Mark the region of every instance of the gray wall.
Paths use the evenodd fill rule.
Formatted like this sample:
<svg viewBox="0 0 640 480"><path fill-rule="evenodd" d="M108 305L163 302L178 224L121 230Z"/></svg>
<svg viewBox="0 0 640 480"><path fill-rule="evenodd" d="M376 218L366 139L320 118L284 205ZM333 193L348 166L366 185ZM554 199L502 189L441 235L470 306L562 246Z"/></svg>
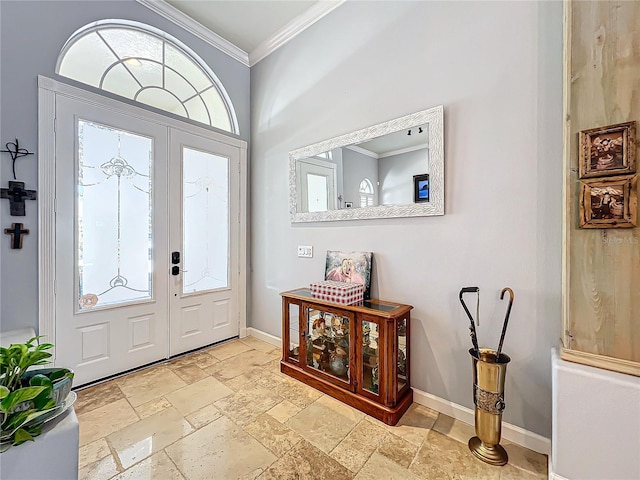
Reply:
<svg viewBox="0 0 640 480"><path fill-rule="evenodd" d="M369 179L374 186L375 193L374 198L374 205L377 205L378 194L378 188L377 184L378 178L378 160L358 152L342 147L343 155L344 188L343 191L343 202L352 202L354 208L359 208L360 204L360 198L359 189L360 183L365 177Z"/></svg>
<svg viewBox="0 0 640 480"><path fill-rule="evenodd" d="M211 67L225 87L236 110L242 140L250 140L249 103L249 68L195 37L133 0L127 1L15 1L1 0L0 5L0 145L18 138L21 146L36 154L17 160L17 180L24 181L29 189L37 188L37 75L53 76L58 55L66 40L79 28L93 21L112 18L132 20L152 25L174 36L190 47ZM22 222L31 232L24 239L22 250L11 250L8 237L2 234L0 240L1 273L0 277L1 287L0 330L31 326L37 330L38 321L37 270L37 202L27 201L26 217L10 217L9 212L9 201L0 200L1 225L4 229L13 222ZM8 179L12 179L10 158L8 154L0 154L0 184L6 189Z"/></svg>
<svg viewBox="0 0 640 480"><path fill-rule="evenodd" d="M413 176L421 174L429 173L428 167L429 155L428 148L382 158L378 162L378 171L380 186L380 205L387 205L410 204L414 202L414 191Z"/></svg>
<svg viewBox="0 0 640 480"><path fill-rule="evenodd" d="M498 293L505 286L513 287L516 296L504 350L512 359L507 376L505 421L550 438L551 427L551 397L550 348L557 343L561 320L562 113L562 6L560 2L347 2L251 69L252 168L251 326L279 337L281 333L281 292L323 278L325 250L374 251L373 296L412 304L412 383L416 388L472 409L473 405L468 321L457 299L461 286L478 285L482 291L479 344L496 348L506 308ZM445 106L446 216L291 225L288 218L287 151L440 104ZM296 245L314 245L314 259L296 258Z"/></svg>

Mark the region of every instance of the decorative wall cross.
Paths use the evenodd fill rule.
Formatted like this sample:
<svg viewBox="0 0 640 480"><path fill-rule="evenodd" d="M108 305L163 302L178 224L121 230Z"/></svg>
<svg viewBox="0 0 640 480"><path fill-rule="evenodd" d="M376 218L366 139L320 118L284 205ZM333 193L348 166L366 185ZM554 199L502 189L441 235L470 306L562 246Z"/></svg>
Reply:
<svg viewBox="0 0 640 480"><path fill-rule="evenodd" d="M20 182L8 181L9 186L8 190L4 188L0 189L0 198L9 199L10 205L10 216L25 216L25 199L32 200L36 200L36 190L24 190L25 182Z"/></svg>
<svg viewBox="0 0 640 480"><path fill-rule="evenodd" d="M23 235L29 234L29 229L23 229L23 223L12 223L11 228L5 228L3 233L11 235L11 249L22 249Z"/></svg>
<svg viewBox="0 0 640 480"><path fill-rule="evenodd" d="M7 142L5 145L7 150L0 150L0 152L7 153L11 154L12 162L12 168L14 179L16 179L15 164L17 159L21 157L29 155L33 155L33 152L30 152L26 149L20 148L18 139L16 137L15 142Z"/></svg>

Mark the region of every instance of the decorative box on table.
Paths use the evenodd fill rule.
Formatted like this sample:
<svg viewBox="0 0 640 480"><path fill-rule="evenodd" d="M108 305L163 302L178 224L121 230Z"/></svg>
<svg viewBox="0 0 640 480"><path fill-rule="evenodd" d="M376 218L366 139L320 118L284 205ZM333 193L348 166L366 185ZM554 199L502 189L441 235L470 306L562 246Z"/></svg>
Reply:
<svg viewBox="0 0 640 480"><path fill-rule="evenodd" d="M321 300L328 301L340 304L347 305L362 304L364 296L364 284L352 283L326 280L315 282L310 284L310 291L313 297Z"/></svg>

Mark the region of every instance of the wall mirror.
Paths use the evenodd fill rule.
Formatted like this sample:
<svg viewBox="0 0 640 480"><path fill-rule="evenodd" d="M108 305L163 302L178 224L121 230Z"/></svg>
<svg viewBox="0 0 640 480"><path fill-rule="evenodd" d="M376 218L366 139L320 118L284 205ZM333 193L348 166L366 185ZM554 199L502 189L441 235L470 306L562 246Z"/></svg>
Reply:
<svg viewBox="0 0 640 480"><path fill-rule="evenodd" d="M433 108L395 119L292 151L289 156L290 219L292 223L343 220L444 215L444 174L443 105Z"/></svg>

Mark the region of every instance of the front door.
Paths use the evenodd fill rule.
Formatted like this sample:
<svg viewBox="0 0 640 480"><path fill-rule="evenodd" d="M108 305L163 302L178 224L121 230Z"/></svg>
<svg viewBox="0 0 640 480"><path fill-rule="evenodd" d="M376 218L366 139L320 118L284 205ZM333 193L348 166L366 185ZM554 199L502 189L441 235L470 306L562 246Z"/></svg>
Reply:
<svg viewBox="0 0 640 480"><path fill-rule="evenodd" d="M238 291L239 173L240 149L130 114L58 95L56 101L56 201L55 324L56 364L74 368L78 385L109 376L237 335L239 311Z"/></svg>
<svg viewBox="0 0 640 480"><path fill-rule="evenodd" d="M296 162L296 177L301 180L301 184L298 190L298 203L301 207L303 212L320 212L332 210L336 209L336 194L335 194L337 175L337 164L313 158L314 159L307 159Z"/></svg>
<svg viewBox="0 0 640 480"><path fill-rule="evenodd" d="M238 305L239 241L239 165L239 149L199 136L173 129L170 134L171 163L170 172L170 244L171 248L170 307L170 354L174 355L238 335L239 309Z"/></svg>

